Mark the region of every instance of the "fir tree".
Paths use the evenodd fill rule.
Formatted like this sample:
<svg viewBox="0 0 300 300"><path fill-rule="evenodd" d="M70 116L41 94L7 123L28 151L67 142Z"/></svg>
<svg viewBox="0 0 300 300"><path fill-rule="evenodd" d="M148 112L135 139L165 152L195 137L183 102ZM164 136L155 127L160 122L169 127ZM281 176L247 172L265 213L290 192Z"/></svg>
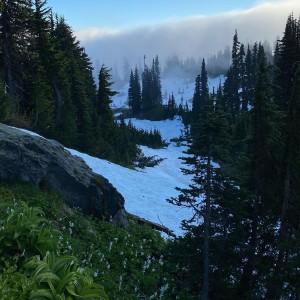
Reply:
<svg viewBox="0 0 300 300"><path fill-rule="evenodd" d="M152 69L153 84L154 96L154 105L156 106L160 106L162 103L162 96L161 87L162 89L161 82L160 69L158 55L157 57L156 55L155 60L153 60Z"/></svg>
<svg viewBox="0 0 300 300"><path fill-rule="evenodd" d="M222 145L228 144L228 124L226 118L226 114L221 110L215 110L214 101L207 101L201 113L195 128L197 129L194 135L193 141L188 150L189 157L184 158L184 163L192 167L188 169L183 169L184 174L193 174L192 184L186 189L182 189L178 188L181 194L176 198L172 198L168 201L176 205L190 207L194 212L194 216L192 220L186 220L185 225L189 229L189 224L196 220L200 219L199 232L203 237L201 248L201 252L203 256L202 290L199 294L201 299L209 299L211 281L210 278L212 270L210 268L210 243L212 235L211 224L217 221L212 219L213 212L217 207L219 196L217 192L220 183L217 179L217 175L218 171L213 167L213 159L223 159L228 156Z"/></svg>
<svg viewBox="0 0 300 300"><path fill-rule="evenodd" d="M201 111L201 107L203 104L201 106L201 79L200 74L196 76L195 82L195 86L193 98L192 108L193 120L196 121L199 116L199 115Z"/></svg>
<svg viewBox="0 0 300 300"><path fill-rule="evenodd" d="M32 17L30 21L30 26L33 33L32 37L30 50L32 54L25 68L28 72L25 81L25 85L27 86L28 94L28 106L32 106L32 112L35 116L33 121L35 130L38 130L43 133L49 132L53 130L53 121L55 110L55 106L53 102L53 92L49 78L49 66L51 59L50 50L53 45L49 30L49 22L48 20L50 12L50 8L46 6L48 1L34 0L34 9Z"/></svg>
<svg viewBox="0 0 300 300"><path fill-rule="evenodd" d="M244 201L248 202L250 228L248 239L248 248L244 254L246 258L246 262L242 268L243 272L238 285L238 293L242 298L247 299L252 297L256 288L253 274L257 272L259 268L263 268L268 266L259 266L257 261L259 260L258 256L262 255L269 256L270 254L264 252L263 240L271 236L274 228L272 223L268 217L271 204L274 198L270 187L276 178L276 163L274 150L275 146L278 141L276 137L279 132L276 123L277 120L276 107L273 102L272 96L271 85L268 78L268 74L266 64L266 59L263 59L260 64L255 92L255 97L253 109L251 111L251 129L248 141L248 164L242 168L247 170L242 186L251 193ZM261 281L261 285L266 284Z"/></svg>
<svg viewBox="0 0 300 300"><path fill-rule="evenodd" d="M238 37L237 30L235 30L235 33L233 39L233 44L231 54L231 59L232 59L231 63L236 72L238 72L239 66L240 56L239 58L240 45L241 45L239 41L238 42Z"/></svg>
<svg viewBox="0 0 300 300"><path fill-rule="evenodd" d="M241 84L241 72L244 71L244 64L243 59L245 54L242 45L242 49L240 52L240 43L238 40L237 30L233 38L232 55L232 61L231 66L228 71L226 79L224 83L224 97L222 106L225 111L230 112L232 116L233 122L240 111L240 106L241 100L239 91Z"/></svg>
<svg viewBox="0 0 300 300"><path fill-rule="evenodd" d="M240 89L241 107L242 110L247 110L246 101L246 95L245 70L246 66L245 65L245 53L244 44L241 44L239 49L238 58L238 68L240 84Z"/></svg>
<svg viewBox="0 0 300 300"><path fill-rule="evenodd" d="M279 42L279 50L277 53L276 64L277 62L277 70L275 78L275 85L276 89L275 98L280 110L286 112L288 106L288 102L291 97L293 82L294 64L300 60L300 41L299 32L300 22L294 18L292 13L287 20L285 29L283 37Z"/></svg>
<svg viewBox="0 0 300 300"><path fill-rule="evenodd" d="M129 106L132 110L133 115L138 115L141 111L141 91L139 75L138 70L136 65L134 72L131 70L129 85L128 94L128 104Z"/></svg>
<svg viewBox="0 0 300 300"><path fill-rule="evenodd" d="M281 191L279 199L278 219L277 220L280 226L276 243L277 254L274 260L274 268L270 276L267 295L268 299L278 299L288 297L288 295L296 295L297 285L290 280L296 275L297 258L293 255L298 252L299 240L297 242L297 236L299 237L299 214L295 213L300 208L299 204L300 194L300 140L299 136L300 122L300 66L299 61L295 66L291 98L288 104L288 115L285 134L286 138L284 146L282 161L283 163L282 168ZM288 285L286 283L288 274L293 274L290 278Z"/></svg>
<svg viewBox="0 0 300 300"><path fill-rule="evenodd" d="M151 69L146 66L145 64L144 69L142 76L142 108L143 112L155 111L157 109L161 108L162 102L161 81L160 76L160 72L158 56L156 56L155 61L153 58Z"/></svg>
<svg viewBox="0 0 300 300"><path fill-rule="evenodd" d="M168 114L170 119L173 119L176 113L176 109L177 110L175 98L173 93L173 91L171 96L169 96L169 98L167 107L168 111Z"/></svg>
<svg viewBox="0 0 300 300"><path fill-rule="evenodd" d="M29 28L28 22L31 11L31 1L27 0L2 0L0 10L0 28L1 50L1 68L4 72L4 76L7 87L7 92L10 98L18 97L22 101L22 93L21 91L23 87L22 58L27 51L27 48L29 44L27 40Z"/></svg>
<svg viewBox="0 0 300 300"><path fill-rule="evenodd" d="M142 76L142 108L143 112L147 112L148 111L154 107L153 94L153 80L151 71L146 65L145 67Z"/></svg>
<svg viewBox="0 0 300 300"><path fill-rule="evenodd" d="M195 87L193 99L193 106L192 110L193 118L193 122L196 122L202 109L207 102L209 95L208 84L208 80L205 61L203 58L201 68L201 72L196 78L195 83Z"/></svg>
<svg viewBox="0 0 300 300"><path fill-rule="evenodd" d="M248 104L252 105L253 104L254 92L254 80L255 74L253 74L252 69L252 55L249 44L248 45L247 50L245 58L245 67L244 86L244 96L242 102L242 110L244 111L248 111Z"/></svg>
<svg viewBox="0 0 300 300"><path fill-rule="evenodd" d="M112 111L110 107L111 102L112 102L111 98L118 93L110 88L114 82L110 82L111 78L110 70L106 66L102 65L99 74L99 78L98 76L99 81L97 99L97 112L99 120L99 128L101 131L103 137L107 140L113 136L111 136L114 125L114 119Z"/></svg>

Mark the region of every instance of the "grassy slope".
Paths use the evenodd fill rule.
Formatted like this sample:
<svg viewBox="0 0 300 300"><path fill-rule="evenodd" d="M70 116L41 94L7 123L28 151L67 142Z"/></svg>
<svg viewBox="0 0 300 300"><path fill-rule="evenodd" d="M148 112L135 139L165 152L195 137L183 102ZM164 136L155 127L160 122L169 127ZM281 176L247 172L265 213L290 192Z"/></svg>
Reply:
<svg viewBox="0 0 300 300"><path fill-rule="evenodd" d="M67 207L59 195L40 190L36 187L22 183L10 182L0 182L0 202L9 201L13 202L25 201L29 206L40 207L45 213L46 218L54 228L59 230L61 234L56 244L58 255L72 255L78 258L79 265L86 267L96 283L103 285L110 299L171 299L176 289L175 281L176 273L176 267L169 263L167 259L168 255L166 250L169 242L162 239L159 234L146 225L138 225L134 219L130 219L130 224L126 229L113 226L109 224L92 218L83 214L78 210Z"/></svg>

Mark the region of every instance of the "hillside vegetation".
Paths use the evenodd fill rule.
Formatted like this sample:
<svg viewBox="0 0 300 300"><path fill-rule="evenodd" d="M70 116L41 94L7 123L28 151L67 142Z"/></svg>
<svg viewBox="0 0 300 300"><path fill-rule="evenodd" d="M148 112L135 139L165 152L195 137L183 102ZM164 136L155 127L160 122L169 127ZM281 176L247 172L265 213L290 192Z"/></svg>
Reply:
<svg viewBox="0 0 300 300"><path fill-rule="evenodd" d="M66 206L61 197L56 194L40 191L37 187L17 182L1 182L0 189L0 258L0 299L109 299L164 299L170 299L176 290L176 266L166 259L170 242L164 239L156 232L146 225L138 225L134 219L130 219L130 225L126 228L119 228L100 220L96 220Z"/></svg>

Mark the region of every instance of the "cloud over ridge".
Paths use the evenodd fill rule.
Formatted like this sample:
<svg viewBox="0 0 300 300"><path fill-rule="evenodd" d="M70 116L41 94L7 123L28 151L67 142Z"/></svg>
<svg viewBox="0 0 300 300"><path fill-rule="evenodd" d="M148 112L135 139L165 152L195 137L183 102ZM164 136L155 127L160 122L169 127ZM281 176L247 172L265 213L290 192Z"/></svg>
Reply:
<svg viewBox="0 0 300 300"><path fill-rule="evenodd" d="M145 54L150 61L156 54L163 61L168 57L175 54L182 58L194 56L195 57L207 57L208 54L214 54L219 50L224 49L227 45L231 46L235 29L237 29L240 41L247 43L252 43L256 41L263 41L268 40L271 45L276 41L277 37L282 35L288 15L293 12L295 16L300 13L299 0L284 0L276 1L259 1L258 5L250 9L233 11L219 15L211 16L207 17L203 16L197 16L181 20L170 20L155 26L146 26L128 30L105 29L97 28L89 29L75 33L94 62L98 61L112 67L116 65L121 65L124 57L126 57L132 65L137 64L140 59L140 62Z"/></svg>

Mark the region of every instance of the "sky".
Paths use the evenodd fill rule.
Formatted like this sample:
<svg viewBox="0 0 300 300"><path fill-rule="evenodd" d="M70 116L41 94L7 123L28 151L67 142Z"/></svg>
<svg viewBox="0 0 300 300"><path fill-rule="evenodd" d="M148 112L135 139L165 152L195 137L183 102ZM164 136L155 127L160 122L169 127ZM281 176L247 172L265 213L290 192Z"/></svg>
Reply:
<svg viewBox="0 0 300 300"><path fill-rule="evenodd" d="M161 64L169 57L176 55L182 59L193 57L201 59L222 50L227 46L231 46L233 34L237 30L240 41L246 44L267 40L272 47L276 40L282 36L288 15L293 12L295 16L300 16L300 9L299 0L170 0L90 0L86 1L80 0L48 0L48 5L53 8L54 12L64 17L66 21L73 29L76 36L80 41L93 62L96 70L103 64L120 71L126 59L132 68L141 63L145 54L149 63L158 54Z"/></svg>
<svg viewBox="0 0 300 300"><path fill-rule="evenodd" d="M91 0L87 1L79 0L49 0L48 3L59 15L63 15L72 26L76 30L95 27L101 27L115 29L127 29L139 26L151 25L172 20L178 20L196 15L211 16L229 11L245 9L253 7L258 1L256 0L215 0L211 1L203 0L147 0Z"/></svg>

